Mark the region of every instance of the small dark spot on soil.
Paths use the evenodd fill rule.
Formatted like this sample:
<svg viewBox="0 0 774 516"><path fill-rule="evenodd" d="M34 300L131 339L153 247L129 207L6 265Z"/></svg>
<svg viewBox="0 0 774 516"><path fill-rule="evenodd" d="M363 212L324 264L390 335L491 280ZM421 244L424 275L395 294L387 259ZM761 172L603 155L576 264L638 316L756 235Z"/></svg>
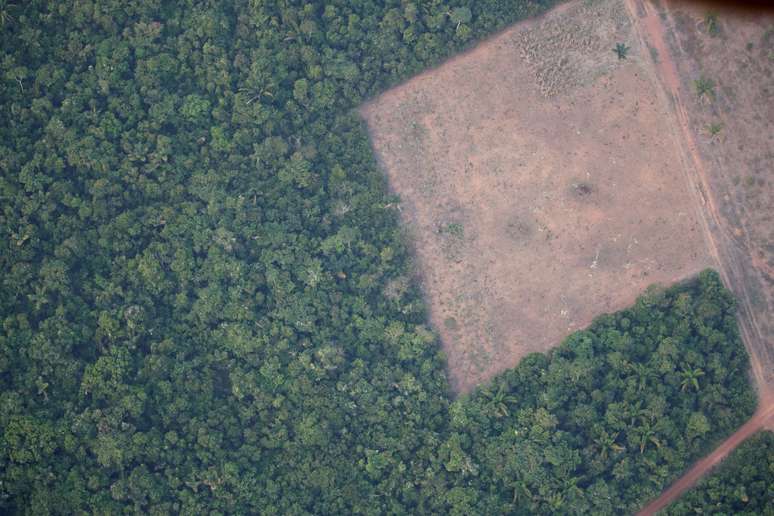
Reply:
<svg viewBox="0 0 774 516"><path fill-rule="evenodd" d="M594 191L593 185L586 182L582 182L578 183L574 183L572 186L573 193L576 197L583 198L590 196Z"/></svg>
<svg viewBox="0 0 774 516"><path fill-rule="evenodd" d="M447 317L444 321L444 325L447 329L452 330L457 330L459 326L457 320L453 317Z"/></svg>
<svg viewBox="0 0 774 516"><path fill-rule="evenodd" d="M505 229L506 234L515 242L523 242L531 238L534 232L534 224L528 219L518 216L514 216L507 221Z"/></svg>

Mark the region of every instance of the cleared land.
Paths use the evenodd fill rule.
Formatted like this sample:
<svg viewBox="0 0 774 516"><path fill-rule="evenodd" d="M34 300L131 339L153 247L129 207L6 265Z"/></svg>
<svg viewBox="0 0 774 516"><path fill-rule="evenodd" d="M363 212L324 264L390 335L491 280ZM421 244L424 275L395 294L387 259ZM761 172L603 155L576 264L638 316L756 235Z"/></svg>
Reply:
<svg viewBox="0 0 774 516"><path fill-rule="evenodd" d="M660 9L647 2L632 2L640 19L652 21L640 24L647 38L654 42L662 31L663 48L657 60L666 89L670 92L693 161L695 188L702 192L702 206L711 232L712 244L717 250L724 279L740 301L740 323L752 361L754 375L762 401L774 400L774 175L774 14L772 9L727 10L720 5L667 2Z"/></svg>
<svg viewBox="0 0 774 516"><path fill-rule="evenodd" d="M721 5L665 2L661 7L638 0L626 0L637 23L640 35L652 51L662 83L670 98L683 137L681 141L684 152L690 159L692 189L700 194L700 203L711 250L720 264L721 275L740 301L739 321L744 341L750 355L753 375L759 393L759 406L755 416L710 454L697 463L657 499L644 508L639 514L652 515L676 499L731 452L745 438L763 428L774 429L774 177L774 12L770 9L729 10Z"/></svg>
<svg viewBox="0 0 774 516"><path fill-rule="evenodd" d="M695 196L687 186L685 160L669 105L658 84L648 50L641 45L623 2L569 2L538 19L517 25L449 62L383 94L362 108L376 152L388 176L391 188L402 198L402 216L415 244L418 268L430 306L431 318L446 351L453 389L463 392L518 362L526 353L550 349L572 331L585 327L597 315L626 307L651 283L669 284L715 264ZM613 49L620 42L630 47L626 59L619 59Z"/></svg>

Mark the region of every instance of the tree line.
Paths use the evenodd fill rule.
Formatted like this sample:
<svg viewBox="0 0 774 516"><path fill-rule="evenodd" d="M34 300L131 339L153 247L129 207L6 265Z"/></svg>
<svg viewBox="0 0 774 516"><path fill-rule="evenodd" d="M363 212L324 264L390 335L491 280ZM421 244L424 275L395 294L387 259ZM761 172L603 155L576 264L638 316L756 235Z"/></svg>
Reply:
<svg viewBox="0 0 774 516"><path fill-rule="evenodd" d="M774 431L761 431L743 443L714 471L680 499L665 510L666 515L697 514L728 514L758 516L774 514L772 499L774 492Z"/></svg>
<svg viewBox="0 0 774 516"><path fill-rule="evenodd" d="M634 507L655 493L686 464L751 413L755 397L746 381L747 361L733 322L733 301L711 271L690 285L645 297L632 309L604 318L548 355L535 355L469 397L452 401L436 336L428 329L422 297L410 275L408 249L356 107L364 100L513 21L544 11L550 1L313 2L106 0L33 1L0 4L2 67L0 137L0 247L0 511L19 514L123 513L426 513L478 511L539 512L559 507L601 513Z"/></svg>

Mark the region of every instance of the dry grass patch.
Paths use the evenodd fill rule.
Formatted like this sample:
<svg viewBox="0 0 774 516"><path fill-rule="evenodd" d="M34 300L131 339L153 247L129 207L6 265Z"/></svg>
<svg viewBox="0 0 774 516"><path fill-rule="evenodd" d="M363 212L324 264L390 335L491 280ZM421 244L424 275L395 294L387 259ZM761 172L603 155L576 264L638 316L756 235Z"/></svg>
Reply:
<svg viewBox="0 0 774 516"><path fill-rule="evenodd" d="M447 353L452 386L463 392L518 362L526 353L550 349L569 333L585 326L597 315L627 307L650 283L671 283L712 264L684 178L681 157L669 120L668 106L659 96L648 60L633 35L631 23L622 4L607 1L567 3L539 19L521 23L449 62L383 94L362 108L378 156L393 190L403 199L402 216L413 237L433 323ZM613 52L618 42L629 46L625 60Z"/></svg>

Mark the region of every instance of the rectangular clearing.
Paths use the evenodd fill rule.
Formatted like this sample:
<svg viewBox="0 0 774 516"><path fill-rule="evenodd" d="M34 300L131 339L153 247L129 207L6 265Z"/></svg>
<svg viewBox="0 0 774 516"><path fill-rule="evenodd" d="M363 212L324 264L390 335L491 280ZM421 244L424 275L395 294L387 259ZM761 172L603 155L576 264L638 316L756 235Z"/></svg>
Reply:
<svg viewBox="0 0 774 516"><path fill-rule="evenodd" d="M641 49L624 5L615 1L570 2L537 19L516 25L458 57L381 95L362 108L378 158L388 177L391 189L402 198L402 218L412 238L433 324L440 335L448 360L452 388L462 393L514 364L527 353L545 351L601 314L626 307L651 283L670 284L714 264L708 252L697 206L687 188L684 166L668 104L658 88L646 49ZM613 50L618 42L630 47L623 60Z"/></svg>

